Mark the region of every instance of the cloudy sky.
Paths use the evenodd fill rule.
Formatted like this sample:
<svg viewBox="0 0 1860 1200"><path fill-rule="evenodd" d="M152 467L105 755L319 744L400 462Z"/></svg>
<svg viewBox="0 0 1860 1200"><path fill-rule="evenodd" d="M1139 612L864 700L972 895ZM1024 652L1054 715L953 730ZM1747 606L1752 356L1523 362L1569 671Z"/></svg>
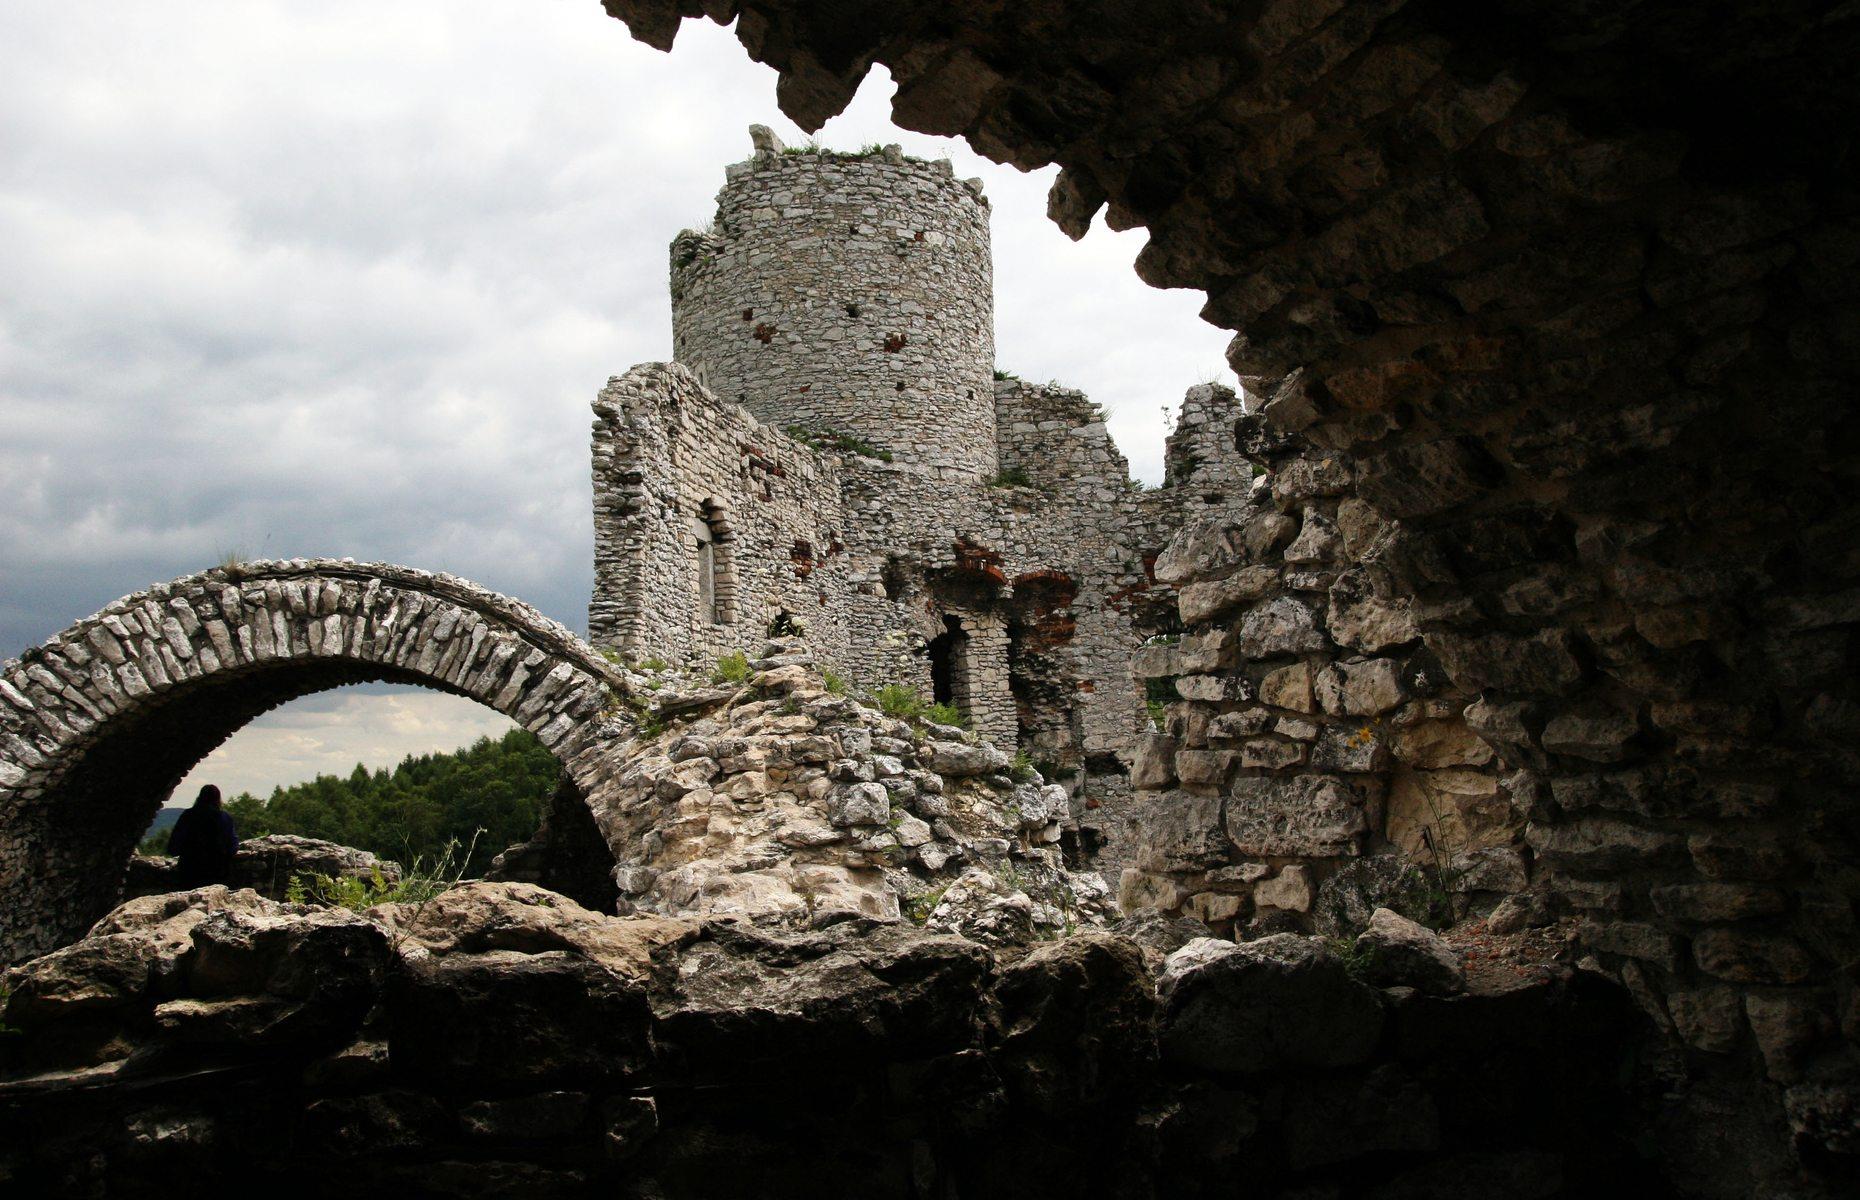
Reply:
<svg viewBox="0 0 1860 1200"><path fill-rule="evenodd" d="M453 571L527 600L581 630L590 581L589 402L608 376L671 352L665 246L680 228L708 221L724 164L747 157L750 122L802 139L774 106L774 73L749 61L728 30L688 22L669 57L637 44L591 0L200 0L161 6L117 0L9 0L0 11L0 657L11 657L123 594L226 557L351 556ZM1193 382L1223 378L1226 334L1197 320L1199 295L1146 289L1129 269L1144 235L1097 229L1074 245L1043 219L1051 171L1024 175L977 158L964 144L899 131L888 122L891 81L880 70L819 138L832 147L896 141L916 155L953 157L959 176L981 175L994 207L998 356L1020 376L1081 386L1112 411L1111 428L1141 478L1158 479L1164 414ZM493 713L437 693L371 688L309 698L256 722L202 766L224 785L254 788L459 744L504 725Z"/></svg>

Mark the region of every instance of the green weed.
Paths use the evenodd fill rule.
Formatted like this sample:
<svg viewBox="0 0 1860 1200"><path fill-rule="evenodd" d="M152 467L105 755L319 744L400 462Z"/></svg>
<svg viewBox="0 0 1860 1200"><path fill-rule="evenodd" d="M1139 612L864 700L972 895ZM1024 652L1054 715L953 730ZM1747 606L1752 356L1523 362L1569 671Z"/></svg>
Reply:
<svg viewBox="0 0 1860 1200"><path fill-rule="evenodd" d="M742 684L747 682L750 676L750 665L745 654L739 650L718 658L716 667L712 675L713 684Z"/></svg>

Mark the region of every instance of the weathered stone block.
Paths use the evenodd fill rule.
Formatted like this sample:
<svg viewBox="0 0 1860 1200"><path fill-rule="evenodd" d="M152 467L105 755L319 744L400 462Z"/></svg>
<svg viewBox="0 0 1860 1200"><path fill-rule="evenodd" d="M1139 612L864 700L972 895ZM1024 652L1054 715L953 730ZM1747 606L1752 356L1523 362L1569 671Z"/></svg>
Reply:
<svg viewBox="0 0 1860 1200"><path fill-rule="evenodd" d="M1204 675L1188 675L1176 679L1176 693L1184 700L1212 703L1227 700L1239 700L1248 698L1247 685L1243 678L1236 676Z"/></svg>
<svg viewBox="0 0 1860 1200"><path fill-rule="evenodd" d="M1330 605L1327 620L1328 631L1338 644L1363 653L1374 653L1416 640L1422 636L1408 600L1392 594L1389 588L1376 586L1378 579L1385 578L1387 572L1376 572L1360 566L1347 569L1329 588Z"/></svg>
<svg viewBox="0 0 1860 1200"><path fill-rule="evenodd" d="M1381 732L1373 725L1330 725L1323 728L1311 760L1314 766L1324 770L1364 773L1381 771L1387 766L1388 754Z"/></svg>
<svg viewBox="0 0 1860 1200"><path fill-rule="evenodd" d="M1164 1060L1179 1068L1199 1072L1235 1073L1294 1068L1345 1066L1365 1060L1373 1050L1382 1030L1383 1014L1374 992L1351 978L1339 960L1314 939L1282 934L1244 943L1194 942L1171 955L1160 989L1165 1003L1159 1037Z"/></svg>
<svg viewBox="0 0 1860 1200"><path fill-rule="evenodd" d="M1590 707L1581 710L1561 713L1551 718L1545 726L1539 742L1547 752L1576 756L1596 762L1617 762L1628 756L1630 743L1638 732L1638 724L1632 714L1605 707Z"/></svg>
<svg viewBox="0 0 1860 1200"><path fill-rule="evenodd" d="M1480 738L1464 723L1452 720L1429 720L1397 730L1391 739L1391 752L1397 760L1409 766L1424 769L1485 765L1491 761L1494 753L1491 746Z"/></svg>
<svg viewBox="0 0 1860 1200"><path fill-rule="evenodd" d="M1826 996L1810 992L1767 993L1751 991L1744 998L1745 1012L1770 1077L1781 1083L1793 1083L1802 1080L1808 1062L1816 1045L1834 1035L1836 1028Z"/></svg>
<svg viewBox="0 0 1860 1200"><path fill-rule="evenodd" d="M1255 904L1295 912L1309 911L1313 896L1313 888L1309 867L1293 864L1285 867L1273 878L1261 882L1254 888L1253 899Z"/></svg>
<svg viewBox="0 0 1860 1200"><path fill-rule="evenodd" d="M1143 870L1164 872L1197 870L1227 862L1233 847L1223 821L1223 802L1220 796L1175 790L1155 794L1141 810L1141 828L1137 838L1135 861Z"/></svg>
<svg viewBox="0 0 1860 1200"><path fill-rule="evenodd" d="M1432 771L1397 771L1390 788L1386 816L1386 837L1413 858L1424 859L1436 851L1455 853L1505 845L1512 841L1521 822L1493 775L1460 769Z"/></svg>
<svg viewBox="0 0 1860 1200"><path fill-rule="evenodd" d="M1705 923L1734 921L1752 917L1777 914L1786 910L1789 901L1783 891L1774 887L1718 883L1671 885L1652 888L1649 894L1657 912L1670 919Z"/></svg>
<svg viewBox="0 0 1860 1200"><path fill-rule="evenodd" d="M1302 661L1269 672L1262 680L1259 687L1259 698L1264 704L1306 713L1315 711L1311 669L1308 663Z"/></svg>
<svg viewBox="0 0 1860 1200"><path fill-rule="evenodd" d="M1677 970L1679 959L1679 942L1669 931L1655 926L1636 922L1586 920L1581 927L1580 936L1583 944L1593 950L1639 959L1657 964L1670 973Z"/></svg>
<svg viewBox="0 0 1860 1200"><path fill-rule="evenodd" d="M1392 659L1383 658L1360 662L1342 662L1330 664L1318 677L1314 686L1315 696L1325 712L1335 715L1362 716L1377 716L1397 708L1405 698L1398 664Z"/></svg>
<svg viewBox="0 0 1860 1200"><path fill-rule="evenodd" d="M1527 841L1542 861L1557 868L1583 874L1609 875L1638 869L1674 866L1683 860L1684 846L1679 836L1601 817L1584 817L1574 821L1551 826L1533 824L1526 832Z"/></svg>
<svg viewBox="0 0 1860 1200"><path fill-rule="evenodd" d="M1341 543L1334 525L1317 510L1306 510L1299 534L1285 550L1284 557L1288 563L1316 563L1329 562L1335 555Z"/></svg>
<svg viewBox="0 0 1860 1200"><path fill-rule="evenodd" d="M1245 742L1240 749L1240 765L1247 769L1281 770L1304 762L1309 752L1309 747L1300 742L1269 738L1254 738Z"/></svg>
<svg viewBox="0 0 1860 1200"><path fill-rule="evenodd" d="M1405 986L1440 996L1464 990L1465 982L1461 956L1433 931L1387 908L1377 908L1354 944L1358 952L1367 954L1367 969L1371 980L1383 986Z"/></svg>
<svg viewBox="0 0 1860 1200"><path fill-rule="evenodd" d="M1126 913L1135 913L1149 908L1163 913L1173 912L1186 903L1190 894L1179 881L1167 875L1156 874L1135 868L1126 868L1120 875L1117 892L1117 900L1120 910Z"/></svg>
<svg viewBox="0 0 1860 1200"><path fill-rule="evenodd" d="M1816 965L1812 956L1795 940L1784 935L1725 929L1712 929L1700 933L1694 938L1693 952L1700 969L1715 977L1736 983L1757 984L1799 984L1816 975Z"/></svg>
<svg viewBox="0 0 1860 1200"><path fill-rule="evenodd" d="M1502 476L1498 468L1472 439L1443 439L1432 442L1411 444L1362 460L1358 465L1359 495L1380 512L1402 520L1438 513L1473 496Z"/></svg>
<svg viewBox="0 0 1860 1200"><path fill-rule="evenodd" d="M1160 790L1169 786L1175 780L1175 756L1180 745L1175 739L1165 735L1152 733L1141 737L1135 746L1130 778L1132 787L1143 790ZM1211 727L1209 731L1210 736L1217 736Z"/></svg>
<svg viewBox="0 0 1860 1200"><path fill-rule="evenodd" d="M1264 731L1273 722L1271 715L1265 709L1253 708L1216 715L1207 724L1206 735L1212 739L1229 739L1253 736Z"/></svg>
<svg viewBox="0 0 1860 1200"><path fill-rule="evenodd" d="M1231 668L1239 661L1240 643L1232 630L1219 630L1207 633L1186 635L1177 647L1176 662L1178 671L1187 674L1202 674L1223 671Z"/></svg>
<svg viewBox="0 0 1860 1200"><path fill-rule="evenodd" d="M1275 566L1257 565L1242 568L1225 579L1190 583L1182 588L1177 597L1178 613L1185 624L1194 625L1213 619L1241 605L1261 598L1270 592L1278 580L1279 572Z"/></svg>
<svg viewBox="0 0 1860 1200"><path fill-rule="evenodd" d="M1234 920L1242 911L1246 902L1241 895L1219 892L1202 892L1191 895L1183 905L1183 912L1210 926Z"/></svg>
<svg viewBox="0 0 1860 1200"><path fill-rule="evenodd" d="M1177 753L1175 762L1176 772L1183 786L1198 790L1215 791L1224 786L1227 776L1232 769L1235 754L1231 751L1184 750Z"/></svg>
<svg viewBox="0 0 1860 1200"><path fill-rule="evenodd" d="M890 812L890 795L883 785L875 782L861 782L836 787L829 797L828 812L830 821L838 827L882 825L888 823Z"/></svg>
<svg viewBox="0 0 1860 1200"><path fill-rule="evenodd" d="M1697 1049L1715 1053L1727 1053L1735 1049L1743 1029L1743 1012L1739 990L1725 986L1709 986L1701 988L1670 992L1666 998L1667 1010L1680 1036Z"/></svg>
<svg viewBox="0 0 1860 1200"><path fill-rule="evenodd" d="M1367 830L1360 792L1348 782L1328 776L1252 777L1237 779L1232 785L1225 808L1225 830L1240 853L1251 856L1335 857L1357 853L1360 838Z"/></svg>
<svg viewBox="0 0 1860 1200"><path fill-rule="evenodd" d="M1291 596L1280 596L1254 608L1243 618L1239 631L1239 649L1249 660L1322 651L1330 645L1320 626L1316 611L1307 602Z"/></svg>
<svg viewBox="0 0 1860 1200"><path fill-rule="evenodd" d="M1555 628L1524 638L1499 633L1476 637L1445 633L1430 636L1427 641L1456 685L1467 690L1494 689L1510 693L1560 695L1575 686L1582 678L1582 669L1573 652L1569 633Z"/></svg>
<svg viewBox="0 0 1860 1200"><path fill-rule="evenodd" d="M1764 834L1707 832L1692 835L1686 843L1692 859L1701 874L1715 880L1771 880L1783 878L1793 867L1796 857L1790 849Z"/></svg>

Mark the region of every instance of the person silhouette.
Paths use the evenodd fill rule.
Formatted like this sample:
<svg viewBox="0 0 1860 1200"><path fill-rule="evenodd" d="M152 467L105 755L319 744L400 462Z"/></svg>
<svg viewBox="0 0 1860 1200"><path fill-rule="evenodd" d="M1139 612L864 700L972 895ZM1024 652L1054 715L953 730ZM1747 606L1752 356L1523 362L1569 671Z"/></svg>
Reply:
<svg viewBox="0 0 1860 1200"><path fill-rule="evenodd" d="M221 808L221 793L216 786L210 784L202 787L193 805L182 813L171 831L167 847L168 853L178 859L176 874L177 882L182 890L228 881L239 840L233 819Z"/></svg>

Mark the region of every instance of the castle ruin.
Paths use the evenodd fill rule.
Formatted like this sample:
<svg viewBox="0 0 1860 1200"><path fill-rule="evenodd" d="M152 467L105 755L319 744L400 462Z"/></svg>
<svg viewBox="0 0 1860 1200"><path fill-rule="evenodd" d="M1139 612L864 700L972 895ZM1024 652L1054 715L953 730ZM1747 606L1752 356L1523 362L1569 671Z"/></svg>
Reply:
<svg viewBox="0 0 1860 1200"><path fill-rule="evenodd" d="M1119 841L1110 816L1123 810L1131 748L1151 723L1129 662L1142 640L1174 628L1174 589L1156 582L1150 566L1190 509L1219 507L1243 495L1253 473L1221 432L1240 414L1233 391L1208 384L1192 390L1170 444L1168 477L1160 490L1134 484L1095 404L1071 388L1027 383L995 370L989 206L978 180L955 180L949 162L910 159L894 146L853 154L789 148L758 125L751 159L729 167L712 226L679 234L670 247L675 363L643 364L610 381L594 405L595 587L589 610L592 642L627 657L701 665L733 651L755 655L770 632L801 628L821 661L861 692L898 683L960 709L980 733L1070 782L1076 821L1092 844Z"/></svg>
<svg viewBox="0 0 1860 1200"><path fill-rule="evenodd" d="M928 681L943 617L1001 620L1016 700L1012 622L1053 513L1123 515L1117 551L1077 549L1067 659L1095 713L1061 729L1086 767L1116 669L1090 659L1092 596L1127 618L1135 675L1175 691L1157 730L1129 721L1134 846L1117 876L1130 937L1071 930L1016 957L895 921L857 920L808 889L803 932L691 916L590 914L527 884L457 888L421 937L367 918L195 894L102 913L111 883L85 880L126 856L157 789L119 786L119 766L146 757L174 773L260 710L331 683L386 677L479 695L552 745L625 874L729 837L734 863L812 873L826 858L939 846L937 770L904 765L908 728L824 693L786 652L758 660L765 682L668 697L516 604L444 577L342 562L249 563L137 592L0 669L0 930L18 966L3 1018L30 1031L9 1043L0 1179L119 1193L204 1164L244 1186L299 1181L341 1160L364 1193L975 1196L1851 1196L1860 1177L1860 513L1853 399L1860 354L1853 122L1860 23L1838 5L1757 5L1707 18L1671 0L1600 9L1281 0L1253 6L684 3L608 0L638 38L668 49L683 18L730 21L799 126L818 130L881 63L896 83L895 120L1026 168L1059 163L1048 215L1076 237L1095 219L1150 232L1136 270L1152 285L1198 289L1258 410L1178 431L1175 447L1237 448L1269 472L1198 514L1200 487L1171 487L1180 529L1155 564L1183 630L1118 591L1150 534L1112 471L1014 510L1006 469L1080 471L1016 452L1092 426L1081 408L1020 431L997 393L993 449L911 450L947 430L991 428L962 388L988 365L882 374L931 331L888 313L864 366L764 395L740 364L785 361L868 318L864 297L733 298L693 279L745 253L730 279L817 247L744 244L753 208L684 241L691 308L679 366L641 368L609 389L596 450L601 644L691 662L754 642L785 611L843 676ZM1371 871L1415 868L1442 893L1468 892L1467 991L1429 970L1391 980L1383 952L1428 944L1368 906L1400 907ZM909 164L782 153L771 141L725 193L758 197L762 175L918 169ZM1048 812L1019 811L1011 839L966 833L964 851L1014 871L1050 855ZM1007 758L953 745L979 801ZM881 421L826 402L831 379L850 396L892 388ZM1554 952L1518 971L1491 956L1492 937ZM770 765L821 794L772 801ZM816 206L800 188L759 229ZM1042 729L1016 705L1013 734L1034 749ZM827 808L777 835L772 811ZM1177 453L1170 484L1207 469Z"/></svg>

